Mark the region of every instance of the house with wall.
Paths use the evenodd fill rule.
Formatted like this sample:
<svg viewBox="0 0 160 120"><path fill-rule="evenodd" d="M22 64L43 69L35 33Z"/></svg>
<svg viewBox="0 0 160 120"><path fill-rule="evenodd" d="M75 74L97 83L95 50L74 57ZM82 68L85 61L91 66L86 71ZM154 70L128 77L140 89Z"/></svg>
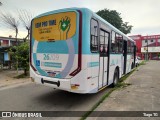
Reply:
<svg viewBox="0 0 160 120"><path fill-rule="evenodd" d="M24 41L24 40L19 38L18 37L17 41L16 41L16 38L8 37L1 37L0 35L0 65L1 67L5 66L9 66L8 65L10 62L11 58L9 54L8 49L12 46L18 45L17 44L17 42L18 41L18 43L20 43Z"/></svg>
<svg viewBox="0 0 160 120"><path fill-rule="evenodd" d="M128 36L130 37L134 40L135 40L137 48L137 52L136 55L143 59L158 60L160 60L160 34L158 35L149 35L145 36L139 35Z"/></svg>

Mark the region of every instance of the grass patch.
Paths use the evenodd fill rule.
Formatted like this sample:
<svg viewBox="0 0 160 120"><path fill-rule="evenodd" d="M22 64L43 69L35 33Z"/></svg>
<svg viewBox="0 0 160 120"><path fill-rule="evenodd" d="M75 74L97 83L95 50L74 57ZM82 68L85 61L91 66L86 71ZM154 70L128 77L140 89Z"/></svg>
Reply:
<svg viewBox="0 0 160 120"><path fill-rule="evenodd" d="M117 88L112 88L110 91L103 96L102 97L93 107L82 116L80 120L84 120L98 107L110 94Z"/></svg>
<svg viewBox="0 0 160 120"><path fill-rule="evenodd" d="M117 85L108 92L102 96L102 97L93 107L82 116L80 120L85 120L98 106L107 98L108 98L111 93L115 90L119 89L120 88L124 88L132 84L128 83L123 82L133 73L133 72L137 70L137 67L135 68L129 73L122 77L119 81ZM141 65L145 65L147 63L144 61L143 60L139 66Z"/></svg>
<svg viewBox="0 0 160 120"><path fill-rule="evenodd" d="M115 89L122 88L124 88L131 85L131 83L128 83L124 82L133 72L137 70L137 67L135 68L130 72L124 76L119 79L119 81L115 87Z"/></svg>
<svg viewBox="0 0 160 120"><path fill-rule="evenodd" d="M146 62L148 61L144 60L138 65L146 65Z"/></svg>
<svg viewBox="0 0 160 120"><path fill-rule="evenodd" d="M121 82L120 82L116 85L116 88L124 88L132 84L129 83Z"/></svg>
<svg viewBox="0 0 160 120"><path fill-rule="evenodd" d="M27 76L23 73L24 74L20 74L20 75L13 77L18 79L23 78L28 78L29 76L29 74L27 74Z"/></svg>

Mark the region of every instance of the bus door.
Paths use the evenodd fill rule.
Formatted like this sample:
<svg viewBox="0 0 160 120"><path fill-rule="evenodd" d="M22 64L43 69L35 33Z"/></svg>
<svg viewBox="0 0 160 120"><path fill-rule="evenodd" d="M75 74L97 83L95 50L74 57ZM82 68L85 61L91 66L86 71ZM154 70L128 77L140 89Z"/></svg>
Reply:
<svg viewBox="0 0 160 120"><path fill-rule="evenodd" d="M127 60L127 42L128 41L124 40L123 51L124 62L123 66L124 64L123 70L123 74L127 73L126 72L126 68Z"/></svg>
<svg viewBox="0 0 160 120"><path fill-rule="evenodd" d="M99 84L99 89L102 87L107 85L108 73L108 46L109 36L109 32L103 31L105 30L100 30L100 34L99 49L100 52L99 57L100 55L99 59L100 63L99 72L99 82L98 86Z"/></svg>

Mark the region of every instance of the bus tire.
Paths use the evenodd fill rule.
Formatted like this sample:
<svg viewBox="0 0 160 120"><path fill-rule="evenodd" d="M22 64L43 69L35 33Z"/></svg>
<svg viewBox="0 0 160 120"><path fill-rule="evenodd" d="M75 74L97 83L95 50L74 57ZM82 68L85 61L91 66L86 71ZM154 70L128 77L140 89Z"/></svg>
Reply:
<svg viewBox="0 0 160 120"><path fill-rule="evenodd" d="M135 68L134 67L134 64L132 62L131 69Z"/></svg>
<svg viewBox="0 0 160 120"><path fill-rule="evenodd" d="M117 84L119 80L119 76L118 69L115 69L114 75L113 78L113 82L111 86L111 87L115 87Z"/></svg>

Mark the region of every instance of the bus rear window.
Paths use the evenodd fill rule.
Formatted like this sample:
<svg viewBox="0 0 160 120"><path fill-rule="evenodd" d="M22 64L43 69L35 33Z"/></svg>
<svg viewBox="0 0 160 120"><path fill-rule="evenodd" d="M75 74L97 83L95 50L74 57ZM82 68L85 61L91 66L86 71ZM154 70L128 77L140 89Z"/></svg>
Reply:
<svg viewBox="0 0 160 120"><path fill-rule="evenodd" d="M72 37L75 34L76 30L76 13L74 12L66 12L62 13L53 14L45 16L44 16L37 18L34 19L32 25L33 33L32 33L35 40L40 41L57 40L65 40Z"/></svg>

